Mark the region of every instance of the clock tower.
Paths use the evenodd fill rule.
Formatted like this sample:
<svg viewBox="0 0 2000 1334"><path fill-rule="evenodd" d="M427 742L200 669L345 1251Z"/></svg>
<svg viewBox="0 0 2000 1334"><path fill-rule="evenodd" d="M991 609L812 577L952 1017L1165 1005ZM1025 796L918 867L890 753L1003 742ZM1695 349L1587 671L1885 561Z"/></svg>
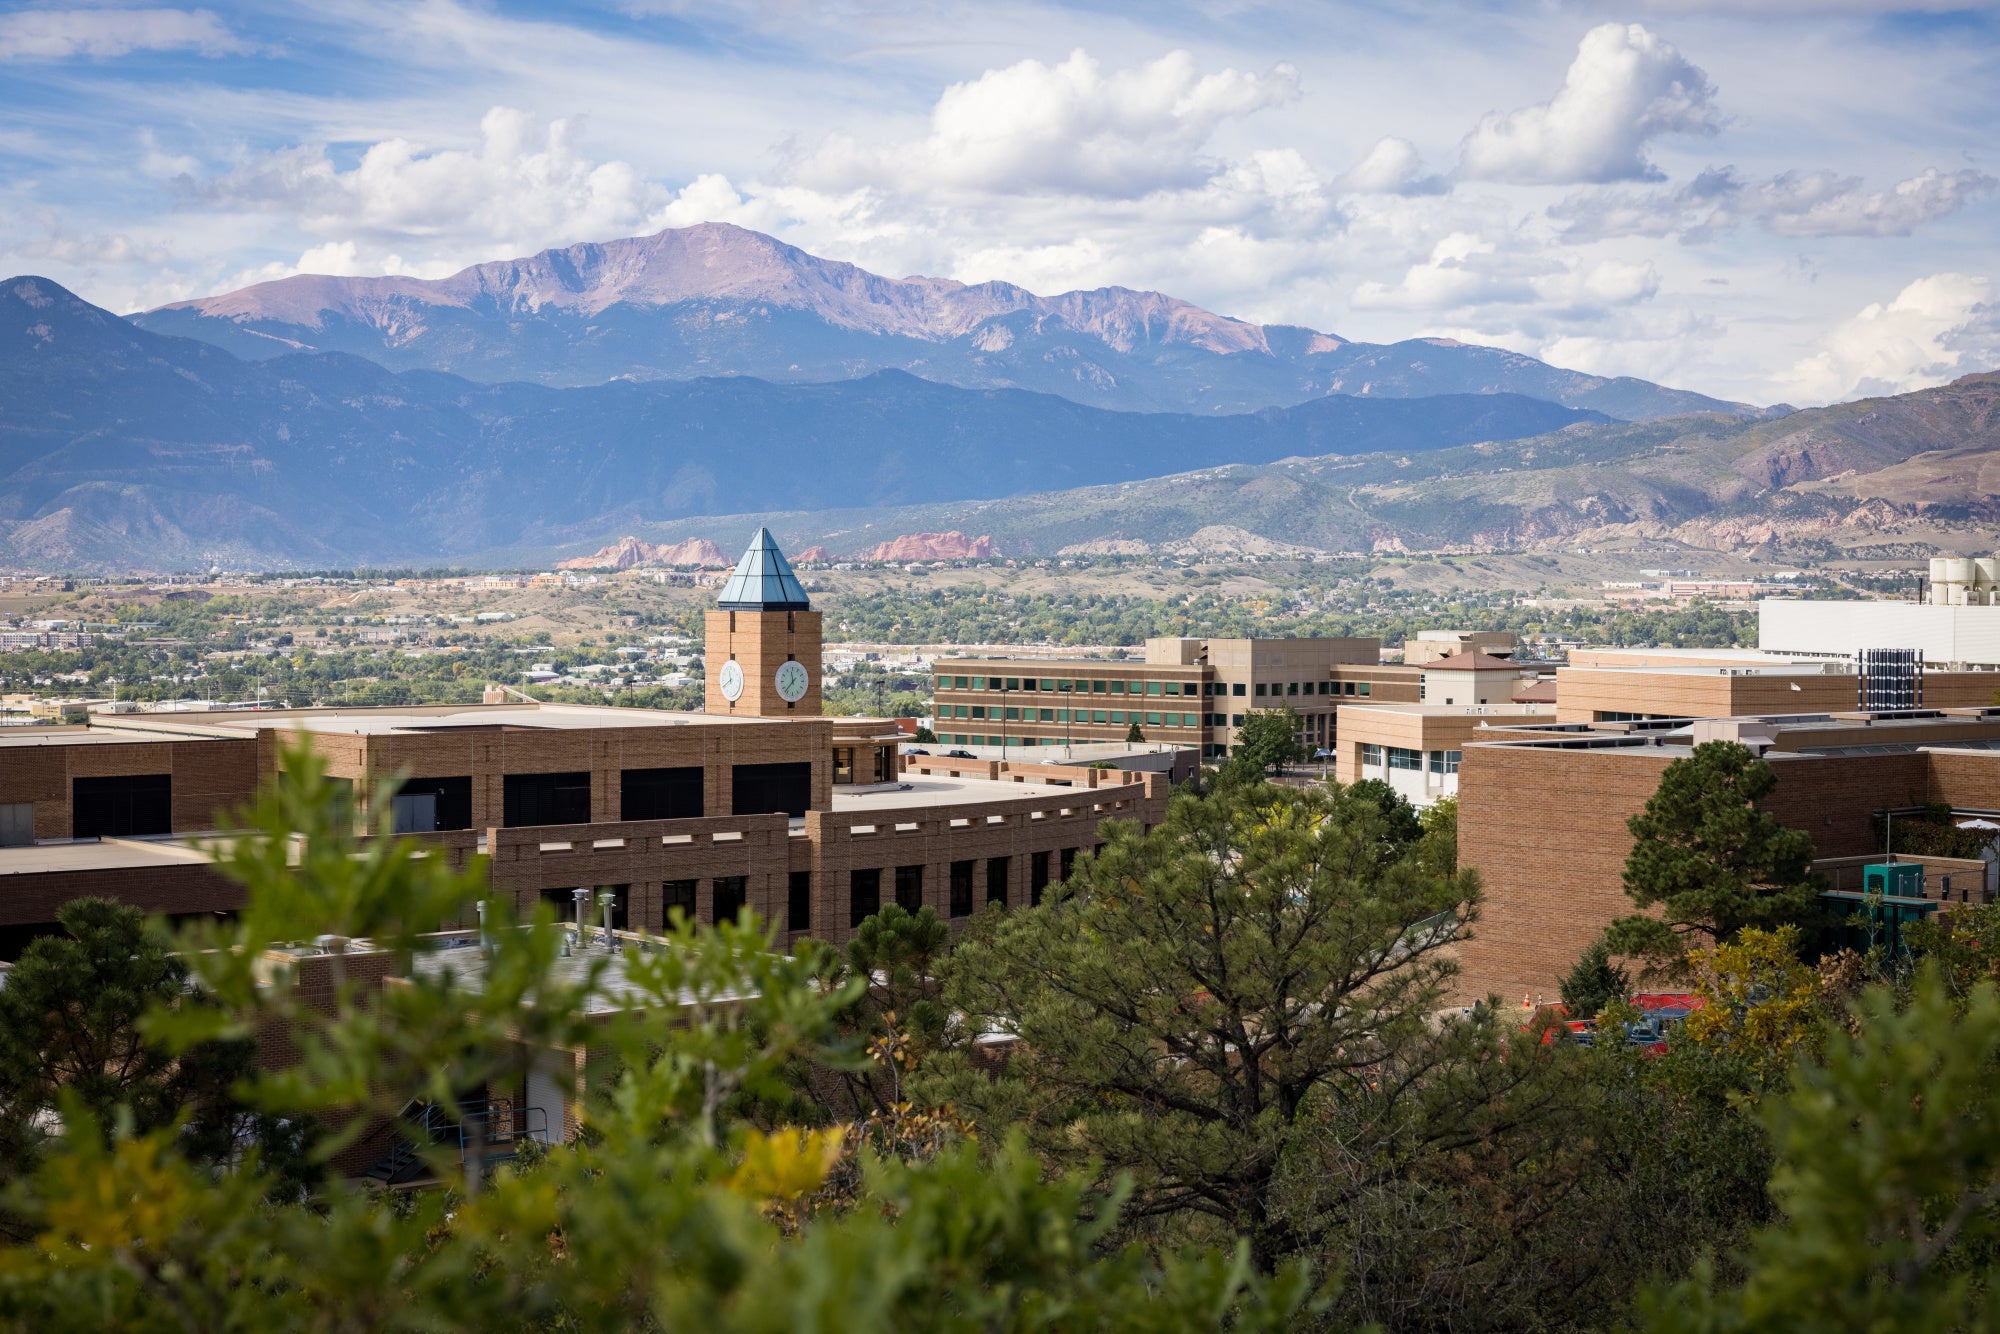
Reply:
<svg viewBox="0 0 2000 1334"><path fill-rule="evenodd" d="M821 715L821 613L811 609L807 595L768 529L760 528L724 587L716 607L705 614L706 711L713 715L747 717L815 717Z"/></svg>

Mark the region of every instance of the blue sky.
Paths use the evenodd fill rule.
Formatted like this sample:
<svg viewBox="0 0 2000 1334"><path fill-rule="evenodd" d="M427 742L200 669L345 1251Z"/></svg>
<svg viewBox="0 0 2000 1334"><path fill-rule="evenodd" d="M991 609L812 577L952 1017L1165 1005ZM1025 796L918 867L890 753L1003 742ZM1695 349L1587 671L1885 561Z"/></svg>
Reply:
<svg viewBox="0 0 2000 1334"><path fill-rule="evenodd" d="M1505 346L1599 374L1629 374L1752 401L1818 402L1910 388L2000 364L2000 5L1832 0L1548 0L1544 3L969 3L646 0L558 5L322 0L311 5L17 5L0 8L0 273L39 272L121 312L300 272L445 274L471 262L707 220L730 220L883 273L1009 280L1046 292L1113 284L1164 290L1222 312L1379 341L1433 334Z"/></svg>

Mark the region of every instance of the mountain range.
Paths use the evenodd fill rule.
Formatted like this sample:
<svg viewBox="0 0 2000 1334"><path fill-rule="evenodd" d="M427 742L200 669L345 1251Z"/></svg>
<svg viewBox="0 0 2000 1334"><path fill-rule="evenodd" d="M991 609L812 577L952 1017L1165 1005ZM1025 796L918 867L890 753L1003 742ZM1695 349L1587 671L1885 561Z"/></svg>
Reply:
<svg viewBox="0 0 2000 1334"><path fill-rule="evenodd" d="M1372 345L1297 326L1260 325L1218 315L1164 294L1113 287L1042 297L1009 283L882 277L732 225L711 223L640 237L547 250L530 257L475 265L447 278L295 276L136 315L133 322L150 331L202 339L251 360L302 352L344 352L395 370L435 370L485 382L519 380L554 387L734 374L778 382L832 382L890 369L969 389L1020 388L1118 410L1240 413L1335 394L1377 397L1512 392L1633 421L1702 410L1755 414L1756 409L1635 379L1591 376L1500 349L1436 338Z"/></svg>
<svg viewBox="0 0 2000 1334"><path fill-rule="evenodd" d="M740 543L746 525L769 520L791 546L848 554L893 550L895 535L974 533L1008 555L1090 550L1497 547L1550 542L1621 528L1726 545L1813 533L1862 534L1907 523L2000 524L1994 376L1933 390L1803 412L1732 404L1641 381L1595 378L1504 351L1433 339L1372 346L1297 327L1249 324L1161 294L1113 288L1043 297L1008 284L883 278L738 228L708 225L477 266L442 280L302 276L121 319L42 277L0 283L0 564L31 568L283 567L451 561L641 560L652 545Z"/></svg>
<svg viewBox="0 0 2000 1334"><path fill-rule="evenodd" d="M44 279L27 277L0 283L0 537L20 565L158 567L210 561L256 565L429 561L501 545L569 543L653 520L746 510L945 502L1151 477L1217 464L1380 450L1417 451L1608 421L1604 414L1503 392L1402 399L1331 396L1229 417L1114 412L1019 389L969 390L887 370L828 384L776 384L745 377L630 382L561 389L523 383L483 384L430 370L396 373L349 353L300 353L250 362L206 342L146 332Z"/></svg>
<svg viewBox="0 0 2000 1334"><path fill-rule="evenodd" d="M844 555L868 554L886 535L947 525L991 535L994 549L1010 557L1147 552L1245 554L1323 551L1517 550L1636 540L1736 551L1762 546L1807 555L1852 548L1897 560L1918 559L1940 549L1980 554L2000 547L2000 376L1994 371L1933 389L1797 412L1780 420L1752 422L1715 415L1642 423L1583 424L1548 435L1426 451L1292 459L1257 465L1232 465L1110 485L943 505L885 506L708 516L645 527L655 541L708 533L724 544L767 524L791 550L811 544ZM533 551L501 549L478 556L498 565L534 559Z"/></svg>

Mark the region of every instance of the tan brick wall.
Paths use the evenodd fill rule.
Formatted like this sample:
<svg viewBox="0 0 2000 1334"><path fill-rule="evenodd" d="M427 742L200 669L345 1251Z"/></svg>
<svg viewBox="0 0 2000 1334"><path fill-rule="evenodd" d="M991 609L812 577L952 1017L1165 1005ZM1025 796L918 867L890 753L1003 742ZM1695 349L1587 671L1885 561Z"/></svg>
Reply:
<svg viewBox="0 0 2000 1334"><path fill-rule="evenodd" d="M1633 910L1622 886L1622 870L1632 842L1624 822L1649 800L1671 756L1652 747L1581 750L1473 745L1466 750L1460 773L1460 864L1479 869L1485 891L1480 921L1458 952L1463 970L1459 991L1463 1003L1493 992L1516 1004L1524 991L1554 998L1559 979L1610 921ZM1870 819L1874 810L1937 799L1963 800L1932 781L1930 756L1913 753L1874 756L1772 756L1778 784L1763 806L1785 824L1809 832L1821 856L1863 855L1876 850ZM1968 793L1987 791L2000 800L2000 755L1993 756L1984 774L1956 772L1953 779Z"/></svg>
<svg viewBox="0 0 2000 1334"><path fill-rule="evenodd" d="M1557 671L1557 722L1591 722L1601 713L1633 713L1680 717L1726 717L1759 714L1794 714L1854 710L1857 688L1852 677L1808 675L1775 676L1725 675L1718 672L1693 673L1566 667Z"/></svg>
<svg viewBox="0 0 2000 1334"><path fill-rule="evenodd" d="M710 610L705 613L706 712L717 716L795 718L821 715L822 639L821 612L811 610L762 612ZM793 659L803 663L810 673L807 694L790 706L777 693L774 674L785 661ZM744 672L744 692L733 705L720 691L721 665L734 656Z"/></svg>
<svg viewBox="0 0 2000 1334"><path fill-rule="evenodd" d="M168 774L172 777L171 832L193 832L218 828L228 810L253 798L257 781L257 742L249 739L137 739L109 743L97 741L0 749L0 803L33 802L36 839L66 839L72 836L72 799L74 778Z"/></svg>

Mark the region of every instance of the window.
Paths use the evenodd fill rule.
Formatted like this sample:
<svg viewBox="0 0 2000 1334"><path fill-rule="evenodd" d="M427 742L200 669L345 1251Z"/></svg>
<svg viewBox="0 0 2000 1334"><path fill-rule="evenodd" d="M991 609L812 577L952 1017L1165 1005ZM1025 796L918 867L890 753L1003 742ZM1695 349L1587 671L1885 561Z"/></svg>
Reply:
<svg viewBox="0 0 2000 1334"><path fill-rule="evenodd" d="M1385 748L1388 768L1392 770L1419 771L1423 768L1423 753L1417 750L1401 747L1390 746Z"/></svg>
<svg viewBox="0 0 2000 1334"><path fill-rule="evenodd" d="M811 762L796 762L734 765L732 772L732 815L782 813L801 818L809 806L812 787Z"/></svg>
<svg viewBox="0 0 2000 1334"><path fill-rule="evenodd" d="M973 912L975 862L970 859L950 863L950 890L949 913L954 918L968 916Z"/></svg>
<svg viewBox="0 0 2000 1334"><path fill-rule="evenodd" d="M1042 691L1052 692L1056 691L1056 683L1054 679L1044 678L1039 681L1039 686Z"/></svg>
<svg viewBox="0 0 2000 1334"><path fill-rule="evenodd" d="M503 821L507 828L589 823L591 819L590 776L588 772L541 774L509 774L503 778Z"/></svg>
<svg viewBox="0 0 2000 1334"><path fill-rule="evenodd" d="M810 871L794 871L789 873L788 894L787 929L793 931L809 930L811 926L811 889L812 875Z"/></svg>
<svg viewBox="0 0 2000 1334"><path fill-rule="evenodd" d="M1318 693L1325 696L1331 692L1332 681L1322 681L1318 683Z"/></svg>
<svg viewBox="0 0 2000 1334"><path fill-rule="evenodd" d="M1037 721L1048 722L1055 722L1055 710L1051 709L1040 709Z"/></svg>
<svg viewBox="0 0 2000 1334"><path fill-rule="evenodd" d="M920 865L897 866L895 874L895 898L898 905L911 914L917 913L923 906L923 887L924 867Z"/></svg>
<svg viewBox="0 0 2000 1334"><path fill-rule="evenodd" d="M1147 725L1157 726L1161 725L1161 714L1154 712L1149 712L1145 714L1145 721Z"/></svg>
<svg viewBox="0 0 2000 1334"><path fill-rule="evenodd" d="M700 765L667 768L629 769L621 771L621 796L620 819L624 821L701 818L705 815L704 774Z"/></svg>
<svg viewBox="0 0 2000 1334"><path fill-rule="evenodd" d="M425 832L435 830L458 830L471 828L471 780L469 776L410 779L402 785L395 797L396 832ZM425 824L422 812L425 804L422 800L411 801L406 807L405 798L429 798L429 822ZM403 822L407 811L412 821L407 828Z"/></svg>
<svg viewBox="0 0 2000 1334"><path fill-rule="evenodd" d="M833 756L832 783L845 785L854 783L854 751L852 747L835 747L832 752Z"/></svg>
<svg viewBox="0 0 2000 1334"><path fill-rule="evenodd" d="M1018 721L1020 716L1020 710L1015 707L1007 707L1004 712L1005 714L1004 721Z"/></svg>
<svg viewBox="0 0 2000 1334"><path fill-rule="evenodd" d="M679 909L685 919L692 922L696 914L697 881L693 879L670 880L663 884L663 920L671 926L673 910Z"/></svg>
<svg viewBox="0 0 2000 1334"><path fill-rule="evenodd" d="M747 877L741 876L717 877L712 880L712 921L716 923L733 922L747 903Z"/></svg>
<svg viewBox="0 0 2000 1334"><path fill-rule="evenodd" d="M953 686L957 689L964 689L968 688L969 682L967 677L961 676L957 676L953 678ZM981 688L983 685L983 679L975 678L976 684L970 688Z"/></svg>
<svg viewBox="0 0 2000 1334"><path fill-rule="evenodd" d="M1232 696L1237 697L1243 697L1246 693L1246 688L1245 683L1232 683L1231 692Z"/></svg>
<svg viewBox="0 0 2000 1334"><path fill-rule="evenodd" d="M1005 682L1005 689L1009 691L1020 690L1022 687L1021 682L1015 678L1007 678Z"/></svg>
<svg viewBox="0 0 2000 1334"><path fill-rule="evenodd" d="M852 870L850 874L850 927L856 927L879 910L880 900L881 872L879 868Z"/></svg>
<svg viewBox="0 0 2000 1334"><path fill-rule="evenodd" d="M1182 692L1181 683L1174 681L1169 681L1164 683L1164 693L1167 695L1172 695L1179 696Z"/></svg>
<svg viewBox="0 0 2000 1334"><path fill-rule="evenodd" d="M1255 686L1254 692L1256 696L1265 696L1267 693L1267 684L1259 682Z"/></svg>
<svg viewBox="0 0 2000 1334"><path fill-rule="evenodd" d="M1365 681L1357 684L1357 692L1360 697L1369 697L1371 692L1371 687L1370 683Z"/></svg>
<svg viewBox="0 0 2000 1334"><path fill-rule="evenodd" d="M1243 727L1244 722L1244 714L1234 714L1230 716L1230 726L1237 728Z"/></svg>
<svg viewBox="0 0 2000 1334"><path fill-rule="evenodd" d="M1005 905L1008 895L1009 857L988 858L986 866L986 902Z"/></svg>
<svg viewBox="0 0 2000 1334"><path fill-rule="evenodd" d="M1066 679L1061 679L1056 682L1056 687L1059 693L1073 693L1075 684L1074 680Z"/></svg>
<svg viewBox="0 0 2000 1334"><path fill-rule="evenodd" d="M1287 684L1286 694L1289 696L1295 696L1299 694L1299 683L1295 682L1291 682Z"/></svg>
<svg viewBox="0 0 2000 1334"><path fill-rule="evenodd" d="M1109 693L1114 694L1122 694L1126 693L1126 683L1122 680L1113 680L1109 682Z"/></svg>
<svg viewBox="0 0 2000 1334"><path fill-rule="evenodd" d="M1067 881L1074 873L1077 848L1065 848L1060 851L1059 872L1061 879Z"/></svg>
<svg viewBox="0 0 2000 1334"><path fill-rule="evenodd" d="M1106 693L1107 689L1107 684L1105 680L1097 679L1090 682L1090 686L1092 693Z"/></svg>
<svg viewBox="0 0 2000 1334"><path fill-rule="evenodd" d="M1364 743L1361 747L1361 764L1365 767L1381 767L1384 763L1384 749L1380 744Z"/></svg>
<svg viewBox="0 0 2000 1334"><path fill-rule="evenodd" d="M978 690L983 690L987 688L987 678L980 676L971 677L969 689ZM958 687L963 688L967 686L966 678L959 678L957 682Z"/></svg>
<svg viewBox="0 0 2000 1334"><path fill-rule="evenodd" d="M1050 882L1050 870L1051 854L1047 850L1031 853L1030 884L1030 905L1039 905L1044 891Z"/></svg>
<svg viewBox="0 0 2000 1334"><path fill-rule="evenodd" d="M1156 680L1145 682L1145 694L1156 696L1162 694L1162 683Z"/></svg>
<svg viewBox="0 0 2000 1334"><path fill-rule="evenodd" d="M974 705L970 707L970 718L978 720L984 720L987 715L987 711L986 706Z"/></svg>
<svg viewBox="0 0 2000 1334"><path fill-rule="evenodd" d="M1350 681L1342 683L1342 693L1348 696L1353 696L1356 692L1356 683Z"/></svg>
<svg viewBox="0 0 2000 1334"><path fill-rule="evenodd" d="M171 832L171 776L164 774L94 778L80 777L72 780L72 837L81 838L161 834Z"/></svg>
<svg viewBox="0 0 2000 1334"><path fill-rule="evenodd" d="M1456 774L1459 770L1462 752L1455 750L1451 751L1432 751L1428 753L1430 772L1435 775Z"/></svg>
<svg viewBox="0 0 2000 1334"><path fill-rule="evenodd" d="M1105 724L1107 721L1107 710L1091 710L1091 722L1098 724Z"/></svg>
<svg viewBox="0 0 2000 1334"><path fill-rule="evenodd" d="M1114 710L1109 712L1109 721L1113 724L1121 724L1126 721L1125 714L1121 711Z"/></svg>

